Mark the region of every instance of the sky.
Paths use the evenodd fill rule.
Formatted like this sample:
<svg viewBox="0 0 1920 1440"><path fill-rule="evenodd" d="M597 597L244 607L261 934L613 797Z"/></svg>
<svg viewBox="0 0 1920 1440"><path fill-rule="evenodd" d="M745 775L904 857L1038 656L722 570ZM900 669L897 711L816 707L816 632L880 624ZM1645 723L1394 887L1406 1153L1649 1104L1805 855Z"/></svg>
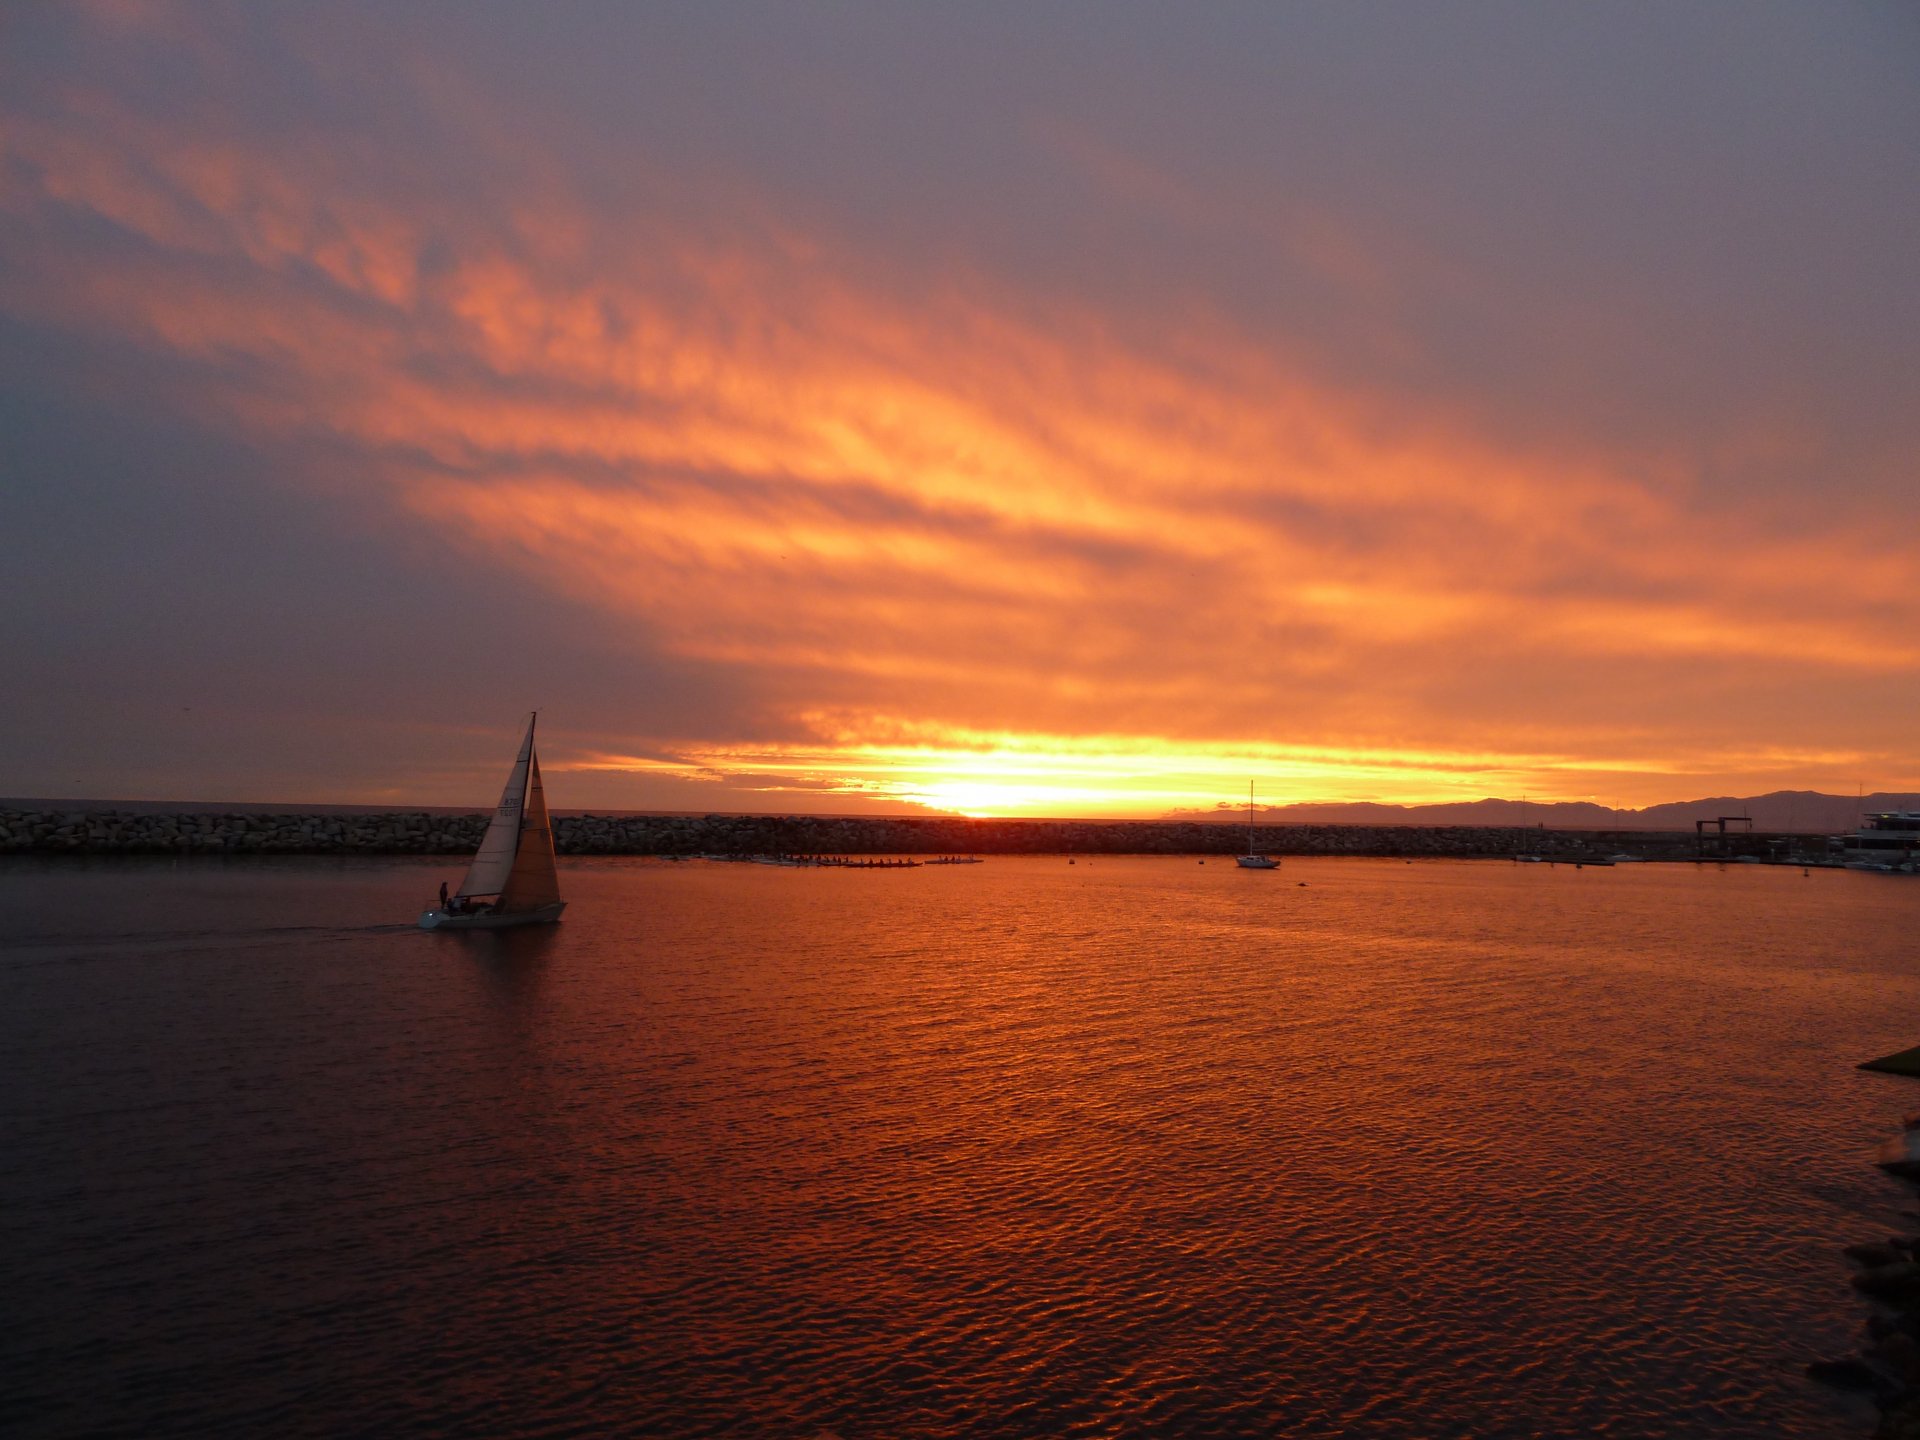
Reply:
<svg viewBox="0 0 1920 1440"><path fill-rule="evenodd" d="M560 807L1134 816L1243 798L1418 803L1503 796L1627 805L1781 789L1920 791L1920 11L1899 3L1093 5L99 2L0 10L0 657L0 795L487 804L535 708L550 799Z"/></svg>

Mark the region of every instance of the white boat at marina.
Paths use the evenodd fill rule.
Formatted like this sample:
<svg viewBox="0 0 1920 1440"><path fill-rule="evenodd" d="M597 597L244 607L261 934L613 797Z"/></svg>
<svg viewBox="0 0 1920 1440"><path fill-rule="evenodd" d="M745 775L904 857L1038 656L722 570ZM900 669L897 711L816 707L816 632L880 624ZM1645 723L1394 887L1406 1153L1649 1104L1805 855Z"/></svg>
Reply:
<svg viewBox="0 0 1920 1440"><path fill-rule="evenodd" d="M1250 780L1249 787L1248 846L1246 855L1236 856L1236 864L1241 868L1261 870L1279 869L1280 861L1273 856L1257 853L1255 847L1254 804L1254 786Z"/></svg>
<svg viewBox="0 0 1920 1440"><path fill-rule="evenodd" d="M460 888L450 897L442 885L442 905L424 912L417 921L421 929L493 929L558 921L565 906L559 894L551 826L534 748L536 713L530 722L499 802Z"/></svg>
<svg viewBox="0 0 1920 1440"><path fill-rule="evenodd" d="M1901 873L1920 873L1920 811L1895 811L1868 815L1862 828L1849 833L1842 842L1842 857L1846 868Z"/></svg>

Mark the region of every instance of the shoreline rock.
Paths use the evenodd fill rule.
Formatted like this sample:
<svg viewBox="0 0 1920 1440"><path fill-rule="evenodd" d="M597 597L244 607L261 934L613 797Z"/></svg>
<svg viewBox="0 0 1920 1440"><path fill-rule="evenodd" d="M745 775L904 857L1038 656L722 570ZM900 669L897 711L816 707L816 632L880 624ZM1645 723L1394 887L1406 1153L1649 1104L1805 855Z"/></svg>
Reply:
<svg viewBox="0 0 1920 1440"><path fill-rule="evenodd" d="M591 813L554 816L555 848L563 855L938 854L1042 854L1231 855L1245 850L1246 831L1234 826L1199 822L970 819L960 817L678 816L600 816ZM90 810L0 810L0 854L471 854L478 844L488 815L419 811L233 813ZM1694 835L1676 832L1515 830L1511 827L1444 826L1263 825L1254 833L1257 848L1278 855L1510 859L1518 852L1563 865L1602 862L1619 853L1649 860L1696 860Z"/></svg>
<svg viewBox="0 0 1920 1440"><path fill-rule="evenodd" d="M1865 1341L1857 1355L1811 1361L1804 1369L1810 1379L1834 1388L1870 1394L1881 1415L1872 1440L1920 1440L1920 1234L1845 1245L1843 1255L1860 1268L1849 1276L1851 1285L1874 1303L1864 1323ZM1890 1164L1884 1151L1877 1162L1884 1171L1914 1177L1905 1164ZM1909 1125L1906 1133L1887 1143L1905 1154L1916 1134Z"/></svg>

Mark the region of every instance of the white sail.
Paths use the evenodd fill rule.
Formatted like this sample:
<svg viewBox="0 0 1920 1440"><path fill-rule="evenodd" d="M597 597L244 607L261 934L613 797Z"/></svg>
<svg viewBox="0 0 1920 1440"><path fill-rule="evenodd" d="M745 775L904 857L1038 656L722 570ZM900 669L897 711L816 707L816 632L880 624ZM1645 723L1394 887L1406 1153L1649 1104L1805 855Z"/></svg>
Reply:
<svg viewBox="0 0 1920 1440"><path fill-rule="evenodd" d="M502 912L536 910L559 902L555 855L550 825L537 758L532 756L521 814L519 841L513 864L496 906Z"/></svg>
<svg viewBox="0 0 1920 1440"><path fill-rule="evenodd" d="M534 720L530 719L529 726L513 768L477 853L457 893L462 898L499 896L506 888L514 867L521 838L523 816L530 772L533 764ZM541 828L546 829L545 807L541 806Z"/></svg>

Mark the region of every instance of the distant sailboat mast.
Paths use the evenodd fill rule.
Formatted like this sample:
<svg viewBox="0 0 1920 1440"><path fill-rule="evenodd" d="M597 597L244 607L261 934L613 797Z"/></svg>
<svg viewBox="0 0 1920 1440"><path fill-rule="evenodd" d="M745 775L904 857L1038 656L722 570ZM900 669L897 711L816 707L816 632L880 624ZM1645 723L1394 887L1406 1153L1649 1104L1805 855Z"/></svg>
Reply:
<svg viewBox="0 0 1920 1440"><path fill-rule="evenodd" d="M1273 857L1256 852L1254 784L1250 779L1249 785L1247 854L1236 857L1236 863L1240 868L1266 870L1278 868L1278 862Z"/></svg>

